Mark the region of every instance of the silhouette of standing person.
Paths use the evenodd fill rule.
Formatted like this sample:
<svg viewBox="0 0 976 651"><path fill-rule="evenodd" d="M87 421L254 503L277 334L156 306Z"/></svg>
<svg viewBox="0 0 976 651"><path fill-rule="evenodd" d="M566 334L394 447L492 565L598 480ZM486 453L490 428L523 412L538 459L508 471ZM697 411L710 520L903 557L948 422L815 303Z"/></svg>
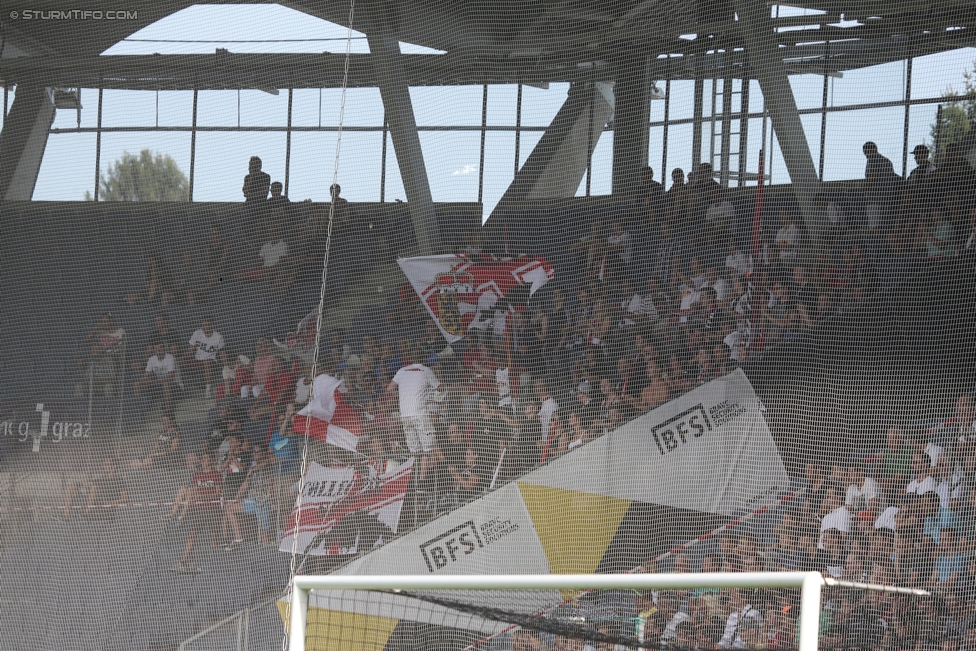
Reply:
<svg viewBox="0 0 976 651"><path fill-rule="evenodd" d="M260 158L256 156L251 156L249 163L249 172L245 177L242 189L245 199L245 203L262 202L266 201L269 192L271 180L270 175L262 171L262 162Z"/></svg>

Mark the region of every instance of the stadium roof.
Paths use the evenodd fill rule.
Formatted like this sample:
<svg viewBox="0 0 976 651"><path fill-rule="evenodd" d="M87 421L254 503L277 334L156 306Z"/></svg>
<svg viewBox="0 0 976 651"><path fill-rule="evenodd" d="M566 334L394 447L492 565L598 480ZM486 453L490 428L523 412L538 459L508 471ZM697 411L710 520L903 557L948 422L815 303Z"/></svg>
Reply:
<svg viewBox="0 0 976 651"><path fill-rule="evenodd" d="M590 0L508 3L484 0L461 3L444 0L357 3L353 28L371 34L384 25L404 41L442 50L447 54L404 55L404 71L411 86L613 79L611 65L615 57L644 53L658 58L651 68L651 78L694 78L696 52L703 76L730 74L750 74L740 25L730 0L693 3L682 0ZM2 78L9 84L29 79L60 86L163 89L265 87L269 88L338 86L342 80L343 56L332 54L241 54L122 56L97 56L131 34L194 3L177 0L127 0L121 8L117 2L86 4L86 10L106 12L101 19L75 14L68 17L61 2L30 3L30 18L5 19ZM776 36L789 72L832 73L976 44L976 3L972 0L851 0L790 3L782 18L773 18ZM313 2L308 0L281 4L344 26L349 23L349 2ZM354 86L377 85L369 54L352 55L350 83ZM125 20L106 19L107 11L128 11ZM29 60L11 61L20 55L33 55Z"/></svg>

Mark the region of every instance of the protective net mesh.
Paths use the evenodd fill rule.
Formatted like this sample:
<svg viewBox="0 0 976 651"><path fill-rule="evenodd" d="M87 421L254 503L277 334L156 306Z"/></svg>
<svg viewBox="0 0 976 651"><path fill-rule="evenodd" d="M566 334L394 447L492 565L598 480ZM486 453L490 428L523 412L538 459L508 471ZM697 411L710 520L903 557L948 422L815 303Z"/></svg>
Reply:
<svg viewBox="0 0 976 651"><path fill-rule="evenodd" d="M929 589L931 600L837 591L824 598L822 645L842 648L952 648L976 644L976 538L973 249L976 194L976 4L972 0L808 2L626 0L529 3L390 0L198 5L171 0L73 8L3 2L0 14L0 261L0 649L280 649L294 574L525 574L816 570L835 578ZM568 598L527 593L508 599L453 593L453 624L437 619L447 606L427 597L397 611L313 606L309 648L362 650L465 646L515 624L526 633L492 637L490 648L659 644L713 647L737 611L737 594L593 595L562 605L540 621L521 621ZM791 638L761 637L777 626L791 634L794 596L780 592L754 595L758 632L725 639L724 645L789 647Z"/></svg>

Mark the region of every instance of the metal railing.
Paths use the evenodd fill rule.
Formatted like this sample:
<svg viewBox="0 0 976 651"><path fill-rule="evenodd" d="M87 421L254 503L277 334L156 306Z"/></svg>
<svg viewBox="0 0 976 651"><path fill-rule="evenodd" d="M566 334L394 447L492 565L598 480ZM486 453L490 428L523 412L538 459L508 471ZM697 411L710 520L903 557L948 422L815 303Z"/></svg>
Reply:
<svg viewBox="0 0 976 651"><path fill-rule="evenodd" d="M251 613L256 611L274 605L278 599L271 599L249 608L243 609L199 632L182 642L178 647L178 651L190 651L195 643L229 627L233 627L234 645L225 647L217 646L220 642L215 640L209 641L205 648L211 651L220 648L232 648L236 651L248 651L250 644Z"/></svg>

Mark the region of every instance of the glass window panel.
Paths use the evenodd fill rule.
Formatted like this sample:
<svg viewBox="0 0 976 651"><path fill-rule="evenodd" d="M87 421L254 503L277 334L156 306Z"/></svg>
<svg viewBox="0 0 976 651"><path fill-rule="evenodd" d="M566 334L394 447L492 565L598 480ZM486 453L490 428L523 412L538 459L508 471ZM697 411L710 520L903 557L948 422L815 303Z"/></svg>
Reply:
<svg viewBox="0 0 976 651"><path fill-rule="evenodd" d="M714 96L713 85L715 85L717 80L707 79L704 82L704 87L703 116L708 117L717 114L721 111L721 101L720 97Z"/></svg>
<svg viewBox="0 0 976 651"><path fill-rule="evenodd" d="M200 90L198 96L198 126L211 126L234 127L239 125L243 127L283 127L287 125L287 107L288 99L287 90L280 90L277 96L259 90L245 89L240 91L232 90Z"/></svg>
<svg viewBox="0 0 976 651"><path fill-rule="evenodd" d="M964 93L964 80L963 73L968 70L972 70L976 56L976 48L969 47L917 57L913 60L912 83L912 99L942 97L947 90L951 89L959 93Z"/></svg>
<svg viewBox="0 0 976 651"><path fill-rule="evenodd" d="M292 135L289 194L292 201L312 200L318 202L324 202L330 199L329 189L333 178L337 132L297 132ZM382 142L382 132L344 132L342 136L337 181L342 190L342 196L352 202L379 201Z"/></svg>
<svg viewBox="0 0 976 651"><path fill-rule="evenodd" d="M665 100L652 99L650 102L650 122L660 122L664 120L665 115L664 111L665 107ZM658 88L664 93L664 82L658 82Z"/></svg>
<svg viewBox="0 0 976 651"><path fill-rule="evenodd" d="M478 192L478 167L480 155L480 132L420 132L420 139L424 155L427 174L433 199L437 202L476 201Z"/></svg>
<svg viewBox="0 0 976 651"><path fill-rule="evenodd" d="M929 104L927 105L918 105L910 107L909 131L908 138L908 153L918 144L923 144L932 148L934 139L933 129L938 109L938 104ZM910 171L915 165L914 160L909 154L908 168Z"/></svg>
<svg viewBox="0 0 976 651"><path fill-rule="evenodd" d="M223 201L238 202L243 201L242 187L244 178L248 171L248 162L251 155L262 158L263 170L271 176L272 181L284 181L286 133L280 132L251 132L247 133L199 132L197 136L194 187L194 201Z"/></svg>
<svg viewBox="0 0 976 651"><path fill-rule="evenodd" d="M192 126L193 91L159 91L158 96L158 113L160 126Z"/></svg>
<svg viewBox="0 0 976 651"><path fill-rule="evenodd" d="M661 178L661 173L660 166L662 161L663 149L663 127L652 127L649 132L648 163L651 168L654 172L654 179L660 182Z"/></svg>
<svg viewBox="0 0 976 651"><path fill-rule="evenodd" d="M106 174L107 170L126 153L139 156L143 150L150 150L154 156L158 154L171 156L185 177L189 180L191 134L187 132L117 132L102 134L100 164L102 177Z"/></svg>
<svg viewBox="0 0 976 651"><path fill-rule="evenodd" d="M896 171L900 171L903 146L904 107L887 108L837 112L828 114L827 121L825 172L825 181L864 178L865 160L862 150L863 141L872 140L877 144L881 154L891 160Z"/></svg>
<svg viewBox="0 0 976 651"><path fill-rule="evenodd" d="M4 89L4 96L0 98L0 102L6 102L5 110L0 112L0 129L2 129L3 122L13 103L15 95L15 89ZM86 97L83 93L82 98Z"/></svg>
<svg viewBox="0 0 976 651"><path fill-rule="evenodd" d="M237 90L202 90L198 92L197 122L198 126L236 126L238 122Z"/></svg>
<svg viewBox="0 0 976 651"><path fill-rule="evenodd" d="M789 75L789 80L796 104L799 109L814 108L818 108L822 106L823 101L823 76L813 74Z"/></svg>
<svg viewBox="0 0 976 651"><path fill-rule="evenodd" d="M808 114L800 116L803 127L804 133L809 149L815 169L819 169L820 145L820 136L821 114Z"/></svg>
<svg viewBox="0 0 976 651"><path fill-rule="evenodd" d="M515 132L487 132L485 142L484 183L483 196L483 213L485 218L490 215L495 206L509 186L513 179L513 166L515 146Z"/></svg>
<svg viewBox="0 0 976 651"><path fill-rule="evenodd" d="M103 90L102 127L141 126L153 126L155 122L156 95L154 91L142 91L107 89ZM95 100L96 120L97 124L97 90Z"/></svg>
<svg viewBox="0 0 976 651"><path fill-rule="evenodd" d="M487 116L487 125L492 126L514 126L516 121L517 89L517 85L513 84L489 85Z"/></svg>
<svg viewBox="0 0 976 651"><path fill-rule="evenodd" d="M294 127L317 127L320 123L320 111L321 107L320 100L324 103L325 100L323 91L319 89L294 89L293 94L292 119L292 123Z"/></svg>
<svg viewBox="0 0 976 651"><path fill-rule="evenodd" d="M50 136L46 145L44 154L33 193L32 200L63 201L80 201L85 199L85 192L94 193L96 146L96 133L65 133Z"/></svg>
<svg viewBox="0 0 976 651"><path fill-rule="evenodd" d="M483 86L441 86L439 87L411 87L410 92L417 126L481 126Z"/></svg>
<svg viewBox="0 0 976 651"><path fill-rule="evenodd" d="M763 118L750 118L749 125L748 142L746 148L747 158L746 169L747 173L755 174L758 172L759 152L764 147L763 140ZM769 136L770 121L766 120L767 130L766 143L768 147ZM756 181L748 181L744 185L754 186ZM768 158L764 172L768 174ZM819 138L819 129L817 132Z"/></svg>
<svg viewBox="0 0 976 651"><path fill-rule="evenodd" d="M749 91L749 112L753 114L762 112L765 110L764 105L764 99L760 85L757 80L750 80Z"/></svg>
<svg viewBox="0 0 976 651"><path fill-rule="evenodd" d="M106 89L103 93L103 102L102 125L106 128L119 127L192 126L193 91L141 91ZM98 89L82 89L82 126L97 127ZM53 126L63 128L69 128L77 126L75 110L60 110Z"/></svg>
<svg viewBox="0 0 976 651"><path fill-rule="evenodd" d="M545 90L529 86L523 86L522 109L521 125L526 126L539 126L546 127L550 125L554 117L565 102L570 85L566 83L553 83Z"/></svg>
<svg viewBox="0 0 976 651"><path fill-rule="evenodd" d="M279 90L279 95L274 95L260 90L246 89L240 91L240 125L247 127L267 126L282 127L287 126L287 115L288 95L287 90Z"/></svg>
<svg viewBox="0 0 976 651"><path fill-rule="evenodd" d="M676 168L680 168L687 174L692 168L692 144L693 128L691 124L670 125L668 136L668 147L667 174L665 186L670 188L670 173ZM662 173L660 181L665 178Z"/></svg>
<svg viewBox="0 0 976 651"><path fill-rule="evenodd" d="M591 167L593 176L591 183L591 195L608 195L612 193L612 183L613 131L605 131L599 140L594 150Z"/></svg>
<svg viewBox="0 0 976 651"><path fill-rule="evenodd" d="M343 121L344 126L377 126L382 127L384 122L384 109L382 99L378 88L349 88L346 93ZM340 110L342 106L342 89L325 89L323 93L322 106L322 125L336 126L339 124Z"/></svg>
<svg viewBox="0 0 976 651"><path fill-rule="evenodd" d="M767 158L766 165L768 166L767 173L770 178L770 184L776 185L787 184L791 181L783 158L781 149L777 138L773 138L772 151L772 155Z"/></svg>
<svg viewBox="0 0 976 651"><path fill-rule="evenodd" d="M392 135L388 134L387 139L386 173L385 182L385 202L392 202L397 200L406 201L406 196L392 139Z"/></svg>
<svg viewBox="0 0 976 651"><path fill-rule="evenodd" d="M832 78L828 106L843 106L874 102L895 101L904 99L906 68L904 60L860 69L844 71L844 78Z"/></svg>
<svg viewBox="0 0 976 651"><path fill-rule="evenodd" d="M694 113L694 82L690 80L676 80L671 83L670 93L671 97L670 106L670 119L674 120L686 118L692 118Z"/></svg>

